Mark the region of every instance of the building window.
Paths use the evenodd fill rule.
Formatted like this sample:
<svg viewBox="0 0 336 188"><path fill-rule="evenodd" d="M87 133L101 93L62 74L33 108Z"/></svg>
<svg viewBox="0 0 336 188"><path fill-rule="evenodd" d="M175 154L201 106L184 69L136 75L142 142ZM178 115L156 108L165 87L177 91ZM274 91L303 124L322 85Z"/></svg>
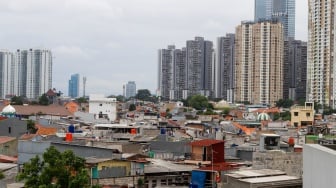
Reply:
<svg viewBox="0 0 336 188"><path fill-rule="evenodd" d="M298 127L298 122L294 122L294 127Z"/></svg>
<svg viewBox="0 0 336 188"><path fill-rule="evenodd" d="M8 133L11 134L11 127L8 127Z"/></svg>
<svg viewBox="0 0 336 188"><path fill-rule="evenodd" d="M99 106L102 106L102 104L99 104Z"/></svg>
<svg viewBox="0 0 336 188"><path fill-rule="evenodd" d="M298 112L294 112L294 116L298 116Z"/></svg>
<svg viewBox="0 0 336 188"><path fill-rule="evenodd" d="M306 113L306 116L309 117L310 117L310 113Z"/></svg>

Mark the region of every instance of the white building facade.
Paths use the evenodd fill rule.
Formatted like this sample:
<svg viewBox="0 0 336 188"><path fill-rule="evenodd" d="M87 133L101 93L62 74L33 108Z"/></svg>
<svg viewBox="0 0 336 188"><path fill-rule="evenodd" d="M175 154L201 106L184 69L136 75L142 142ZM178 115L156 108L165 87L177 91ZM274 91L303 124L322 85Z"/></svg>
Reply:
<svg viewBox="0 0 336 188"><path fill-rule="evenodd" d="M14 94L14 78L15 74L14 67L15 63L14 58L14 54L11 52L4 50L2 51L0 51L0 97L3 98L7 98L7 96L10 96Z"/></svg>
<svg viewBox="0 0 336 188"><path fill-rule="evenodd" d="M108 121L112 122L116 120L117 116L117 102L116 98L107 98L103 96L105 95L95 94L91 94L89 98L89 113L94 114L95 119L99 120L100 119L108 120Z"/></svg>
<svg viewBox="0 0 336 188"><path fill-rule="evenodd" d="M308 26L308 46L307 79L307 94L306 98L317 103L335 108L336 106L336 84L335 79L336 73L334 44L335 36L334 34L335 24L334 14L335 10L335 0L309 0Z"/></svg>

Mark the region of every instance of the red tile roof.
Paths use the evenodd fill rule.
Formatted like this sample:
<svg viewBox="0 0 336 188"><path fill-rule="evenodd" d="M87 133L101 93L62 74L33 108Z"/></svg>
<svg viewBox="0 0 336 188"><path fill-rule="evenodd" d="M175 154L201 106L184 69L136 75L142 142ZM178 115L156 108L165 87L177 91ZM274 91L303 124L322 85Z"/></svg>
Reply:
<svg viewBox="0 0 336 188"><path fill-rule="evenodd" d="M36 133L38 135L55 135L57 131L57 129L55 128L49 127L45 127L41 125L35 125L38 129Z"/></svg>
<svg viewBox="0 0 336 188"><path fill-rule="evenodd" d="M4 155L0 155L0 162L8 163L12 163L16 162L18 158L16 157L12 157Z"/></svg>
<svg viewBox="0 0 336 188"><path fill-rule="evenodd" d="M209 146L220 143L225 143L223 142L225 141L221 140L206 139L202 140L196 141L190 143L191 146Z"/></svg>
<svg viewBox="0 0 336 188"><path fill-rule="evenodd" d="M59 105L50 105L46 106L40 105L11 105L15 108L17 116L18 115L27 115L42 114L62 116L68 116L72 115L71 112L68 111L65 106ZM0 109L2 109L6 106L1 105L3 106L0 106Z"/></svg>
<svg viewBox="0 0 336 188"><path fill-rule="evenodd" d="M30 140L36 136L38 134L24 134L18 139L21 140Z"/></svg>
<svg viewBox="0 0 336 188"><path fill-rule="evenodd" d="M0 144L3 144L16 139L15 137L14 137L0 136Z"/></svg>

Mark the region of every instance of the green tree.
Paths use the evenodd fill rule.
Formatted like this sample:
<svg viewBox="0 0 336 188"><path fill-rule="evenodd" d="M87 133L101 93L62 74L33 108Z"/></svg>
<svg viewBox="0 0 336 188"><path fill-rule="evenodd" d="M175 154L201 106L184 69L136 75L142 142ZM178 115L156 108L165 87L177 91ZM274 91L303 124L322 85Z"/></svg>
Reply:
<svg viewBox="0 0 336 188"><path fill-rule="evenodd" d="M50 104L49 100L46 94L43 94L43 95L39 97L39 104L41 105L45 105L46 106Z"/></svg>
<svg viewBox="0 0 336 188"><path fill-rule="evenodd" d="M13 96L11 99L11 100L10 104L15 105L23 105L24 100L22 96Z"/></svg>
<svg viewBox="0 0 336 188"><path fill-rule="evenodd" d="M76 102L80 104L83 103L87 103L88 102L86 98L84 97L80 97L76 99Z"/></svg>
<svg viewBox="0 0 336 188"><path fill-rule="evenodd" d="M27 120L27 130L30 132L28 133L35 134L37 130L35 126L35 122L32 120Z"/></svg>
<svg viewBox="0 0 336 188"><path fill-rule="evenodd" d="M294 104L293 100L289 99L278 99L280 100L276 101L276 106L278 107L289 108Z"/></svg>
<svg viewBox="0 0 336 188"><path fill-rule="evenodd" d="M5 176L1 170L0 173L0 180L5 178Z"/></svg>
<svg viewBox="0 0 336 188"><path fill-rule="evenodd" d="M48 187L49 188L77 188L79 187L84 188L88 188L89 186L90 179L88 171L85 168L85 159L75 156L71 150L64 151L63 153L59 152L55 147L52 146L46 150L46 151L43 155L43 160L36 156L30 160L30 162L25 163L23 167L23 171L18 174L17 179L21 181L23 179L25 183L25 187L34 188Z"/></svg>
<svg viewBox="0 0 336 188"><path fill-rule="evenodd" d="M136 96L134 97L137 99L145 101L149 100L151 98L151 94L149 90L147 89L139 89L137 92Z"/></svg>
<svg viewBox="0 0 336 188"><path fill-rule="evenodd" d="M202 110L206 109L209 105L208 103L208 99L205 96L201 95L195 95L193 96L188 99L188 103L189 105L197 110Z"/></svg>
<svg viewBox="0 0 336 188"><path fill-rule="evenodd" d="M135 104L130 104L129 109L129 111L133 111L137 109L136 108Z"/></svg>
<svg viewBox="0 0 336 188"><path fill-rule="evenodd" d="M224 108L223 109L222 114L226 115L230 113L230 108L226 107Z"/></svg>

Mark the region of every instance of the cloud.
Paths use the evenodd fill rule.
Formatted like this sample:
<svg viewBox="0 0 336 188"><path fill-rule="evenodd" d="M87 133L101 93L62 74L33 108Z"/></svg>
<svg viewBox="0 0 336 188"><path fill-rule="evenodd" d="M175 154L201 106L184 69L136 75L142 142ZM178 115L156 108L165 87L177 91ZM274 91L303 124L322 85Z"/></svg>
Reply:
<svg viewBox="0 0 336 188"><path fill-rule="evenodd" d="M177 48L184 47L186 40L192 39L196 36L202 36L207 40L211 40L215 42L216 38L235 31L235 27L243 20L253 20L254 0L213 0L209 1L199 0L172 0L168 1L162 0L0 0L1 49L34 48L41 46L52 50L54 56L53 79L53 86L67 94L67 84L71 74L76 73L87 76L90 90L108 94L112 92L115 94L122 93L122 84L130 80L136 81L138 88L145 88L155 91L157 84L157 50L171 44L176 44ZM297 36L305 41L307 37L307 1L296 1L297 13Z"/></svg>

